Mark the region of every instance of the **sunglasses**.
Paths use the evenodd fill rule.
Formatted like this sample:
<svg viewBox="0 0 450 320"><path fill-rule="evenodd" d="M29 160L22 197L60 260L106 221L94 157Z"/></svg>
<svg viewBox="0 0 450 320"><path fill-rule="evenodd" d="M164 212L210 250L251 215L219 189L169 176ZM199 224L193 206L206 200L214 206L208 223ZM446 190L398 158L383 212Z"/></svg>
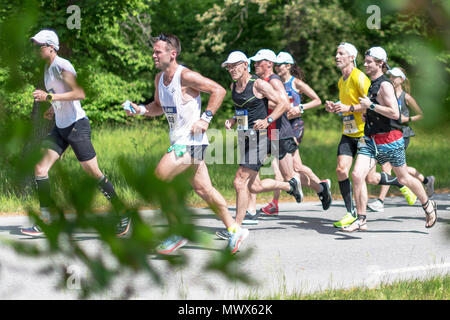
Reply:
<svg viewBox="0 0 450 320"><path fill-rule="evenodd" d="M169 43L172 47L176 47L175 46L172 42L170 38L165 35L165 34L162 33L159 35L155 38L154 37L154 42L159 41L159 40L162 41Z"/></svg>

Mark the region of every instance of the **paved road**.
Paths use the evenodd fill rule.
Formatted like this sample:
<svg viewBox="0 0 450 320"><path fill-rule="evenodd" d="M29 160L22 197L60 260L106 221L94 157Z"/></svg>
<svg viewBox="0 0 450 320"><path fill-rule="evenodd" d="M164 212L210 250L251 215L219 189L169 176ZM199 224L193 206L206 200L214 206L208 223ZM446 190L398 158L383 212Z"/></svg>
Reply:
<svg viewBox="0 0 450 320"><path fill-rule="evenodd" d="M256 226L249 227L250 235L241 247L241 254L252 248L251 257L240 263L239 269L258 282L256 287L227 281L222 275L204 272L203 267L208 259L226 246L226 242L212 235L223 226L208 209L198 209L197 223L213 240L210 246L206 248L190 243L182 249L188 260L188 266L182 269L169 268L168 262L151 257L153 265L162 272L165 285L158 288L147 276L140 274L129 274L118 279L111 290L93 298L110 299L118 297L121 289L130 284L135 287L134 299L236 299L250 296L262 298L295 292L306 293L329 288L345 288L358 285L375 286L381 282L387 282L399 279L420 278L450 273L450 194L434 195L438 204L439 216L437 224L431 229L426 229L422 210L417 202L413 207L407 206L402 198L387 198L385 213L369 213L369 231L348 234L333 228L332 223L344 215L343 201L335 201L327 212L323 212L319 202L295 203L284 203L280 205L280 219L262 221ZM55 257L38 259L20 256L0 242L0 299L76 299L79 292L74 277L63 292L56 287L61 276L57 273L47 272L50 266L62 258ZM18 228L29 225L28 217L0 217L0 237L36 243L45 243L42 239L32 240L18 233ZM92 234L79 234L79 241L91 252L102 250L98 239ZM73 267L72 275L83 274L83 267L75 261L64 261ZM144 216L155 215L153 211L145 211Z"/></svg>

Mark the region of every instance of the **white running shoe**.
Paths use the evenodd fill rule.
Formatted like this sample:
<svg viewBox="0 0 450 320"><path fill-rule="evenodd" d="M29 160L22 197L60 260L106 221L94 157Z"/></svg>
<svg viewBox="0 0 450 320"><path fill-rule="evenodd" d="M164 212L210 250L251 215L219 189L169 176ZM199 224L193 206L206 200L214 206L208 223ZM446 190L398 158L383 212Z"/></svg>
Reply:
<svg viewBox="0 0 450 320"><path fill-rule="evenodd" d="M376 200L370 203L369 202L367 206L371 211L376 212L384 212L384 204L380 199L376 199Z"/></svg>

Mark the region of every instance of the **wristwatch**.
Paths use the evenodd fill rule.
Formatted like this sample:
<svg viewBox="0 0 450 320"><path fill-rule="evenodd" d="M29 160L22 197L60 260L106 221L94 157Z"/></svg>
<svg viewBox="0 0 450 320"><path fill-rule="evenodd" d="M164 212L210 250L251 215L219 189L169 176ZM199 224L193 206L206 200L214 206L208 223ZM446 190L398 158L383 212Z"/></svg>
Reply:
<svg viewBox="0 0 450 320"><path fill-rule="evenodd" d="M352 104L350 107L350 112L354 112L354 107Z"/></svg>
<svg viewBox="0 0 450 320"><path fill-rule="evenodd" d="M303 113L304 113L304 108L303 104L301 104L299 105L300 109L300 112Z"/></svg>
<svg viewBox="0 0 450 320"><path fill-rule="evenodd" d="M207 122L208 123L210 123L213 117L213 115L212 111L208 110L207 110L202 114L201 119Z"/></svg>
<svg viewBox="0 0 450 320"><path fill-rule="evenodd" d="M48 93L46 97L46 101L51 102L52 102L53 96L51 93Z"/></svg>
<svg viewBox="0 0 450 320"><path fill-rule="evenodd" d="M375 105L373 102L369 107L370 110L374 111L375 109Z"/></svg>
<svg viewBox="0 0 450 320"><path fill-rule="evenodd" d="M267 119L267 122L270 124L274 121L272 117L269 116Z"/></svg>

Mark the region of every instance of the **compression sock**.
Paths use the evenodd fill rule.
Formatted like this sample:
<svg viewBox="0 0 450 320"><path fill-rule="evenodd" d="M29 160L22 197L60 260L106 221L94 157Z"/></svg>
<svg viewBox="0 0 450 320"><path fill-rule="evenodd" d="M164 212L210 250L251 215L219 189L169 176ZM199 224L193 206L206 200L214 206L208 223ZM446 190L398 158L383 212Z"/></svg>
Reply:
<svg viewBox="0 0 450 320"><path fill-rule="evenodd" d="M52 203L51 199L50 190L50 184L48 175L46 176L36 176L35 178L38 196L39 201L40 205L40 209L42 218L45 223L50 223L51 221L50 213L49 208L50 208Z"/></svg>
<svg viewBox="0 0 450 320"><path fill-rule="evenodd" d="M98 185L100 189L105 196L108 200L112 201L117 198L117 195L113 186L111 182L103 175L98 181Z"/></svg>
<svg viewBox="0 0 450 320"><path fill-rule="evenodd" d="M393 177L388 174L384 172L382 172L380 173L381 177L380 180L379 185L393 185L398 187L401 188L404 186L398 182L397 177Z"/></svg>
<svg viewBox="0 0 450 320"><path fill-rule="evenodd" d="M345 179L347 180L339 181L339 186L341 193L342 197L343 197L347 212L351 213L352 215L356 214L353 212L356 211L352 208L354 208L352 198L352 187L349 178Z"/></svg>

